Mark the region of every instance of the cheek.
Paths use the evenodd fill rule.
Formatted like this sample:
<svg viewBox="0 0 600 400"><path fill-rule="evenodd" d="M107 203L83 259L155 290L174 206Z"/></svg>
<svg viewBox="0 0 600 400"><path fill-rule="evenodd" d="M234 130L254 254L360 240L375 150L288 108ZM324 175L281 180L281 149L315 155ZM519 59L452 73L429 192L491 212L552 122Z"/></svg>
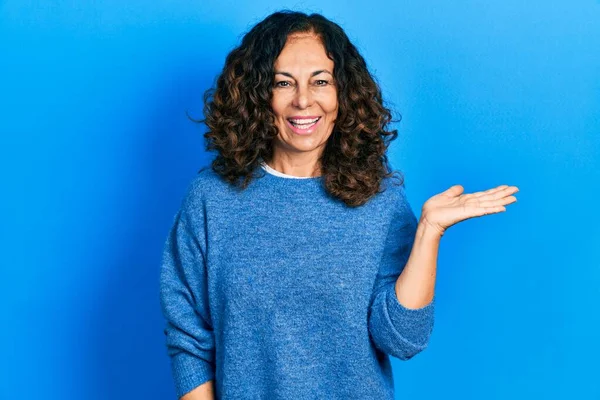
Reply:
<svg viewBox="0 0 600 400"><path fill-rule="evenodd" d="M338 106L337 102L333 102L329 104L328 105L328 106L326 110L325 110L328 116L332 123L337 117L338 115Z"/></svg>
<svg viewBox="0 0 600 400"><path fill-rule="evenodd" d="M285 104L283 100L280 96L276 96L274 95L271 102L271 107L275 115L278 119L282 118L283 115L283 111L285 110Z"/></svg>
<svg viewBox="0 0 600 400"><path fill-rule="evenodd" d="M337 114L338 108L337 94L333 93L335 94L328 95L324 100L322 103L322 106L325 112L334 116Z"/></svg>

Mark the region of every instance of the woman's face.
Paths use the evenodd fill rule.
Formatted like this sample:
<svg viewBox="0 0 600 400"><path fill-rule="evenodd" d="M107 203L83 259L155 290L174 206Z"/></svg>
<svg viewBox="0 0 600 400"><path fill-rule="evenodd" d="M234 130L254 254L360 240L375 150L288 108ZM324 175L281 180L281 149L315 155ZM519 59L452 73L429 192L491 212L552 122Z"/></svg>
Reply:
<svg viewBox="0 0 600 400"><path fill-rule="evenodd" d="M284 151L291 156L300 152L314 154L315 160L319 156L332 132L338 112L337 90L333 74L334 62L328 58L320 39L313 34L303 33L290 35L283 49L274 64L275 71L272 104L272 108L276 116L276 122L279 132L275 145L275 151Z"/></svg>

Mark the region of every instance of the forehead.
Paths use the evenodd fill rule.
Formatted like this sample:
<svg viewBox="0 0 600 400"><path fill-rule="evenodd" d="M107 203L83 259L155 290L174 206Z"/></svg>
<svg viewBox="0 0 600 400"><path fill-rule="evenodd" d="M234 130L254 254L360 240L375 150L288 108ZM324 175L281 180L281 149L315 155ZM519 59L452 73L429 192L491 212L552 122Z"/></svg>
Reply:
<svg viewBox="0 0 600 400"><path fill-rule="evenodd" d="M320 38L314 34L310 33L297 33L289 36L283 49L275 61L275 67L279 69L294 70L292 69L316 68L333 69L334 62L328 58L325 49Z"/></svg>

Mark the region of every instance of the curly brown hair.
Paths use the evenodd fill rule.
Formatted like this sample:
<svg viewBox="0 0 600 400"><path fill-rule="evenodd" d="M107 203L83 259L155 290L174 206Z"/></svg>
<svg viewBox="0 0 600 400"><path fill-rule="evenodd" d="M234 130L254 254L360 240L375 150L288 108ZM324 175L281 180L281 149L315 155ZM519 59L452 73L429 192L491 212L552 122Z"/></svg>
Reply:
<svg viewBox="0 0 600 400"><path fill-rule="evenodd" d="M381 184L384 178L396 177L396 171L391 171L387 155L389 144L398 137L397 130L387 130L387 125L393 121L390 110L384 107L380 88L369 71L365 61L340 26L317 13L309 14L287 10L283 10L271 14L251 29L243 38L241 44L229 53L222 71L216 81L216 86L204 92L204 119L196 122L205 123L209 130L204 134L206 151L216 151L217 155L212 162L212 169L229 183L244 190L257 175L253 175L262 160L269 162L273 155L273 139L279 134L271 104L274 76L274 63L291 33L313 33L322 41L328 57L334 61L334 76L338 86L338 116L332 132L319 159L324 186L328 193L351 207L359 206L384 189ZM403 184L403 175L399 173L399 185Z"/></svg>

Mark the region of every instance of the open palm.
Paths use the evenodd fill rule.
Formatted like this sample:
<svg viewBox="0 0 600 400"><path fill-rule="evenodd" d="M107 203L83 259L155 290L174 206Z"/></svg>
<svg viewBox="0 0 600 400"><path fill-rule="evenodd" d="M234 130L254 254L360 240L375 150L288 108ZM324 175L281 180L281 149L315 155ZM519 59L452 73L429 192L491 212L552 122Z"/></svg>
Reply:
<svg viewBox="0 0 600 400"><path fill-rule="evenodd" d="M442 236L448 228L457 223L464 220L489 214L502 212L507 209L503 206L513 203L517 201L516 197L512 195L520 190L515 186L502 185L488 190L469 194L463 194L464 188L460 185L454 185L447 190L432 197L426 201L422 208L421 221L438 230Z"/></svg>

